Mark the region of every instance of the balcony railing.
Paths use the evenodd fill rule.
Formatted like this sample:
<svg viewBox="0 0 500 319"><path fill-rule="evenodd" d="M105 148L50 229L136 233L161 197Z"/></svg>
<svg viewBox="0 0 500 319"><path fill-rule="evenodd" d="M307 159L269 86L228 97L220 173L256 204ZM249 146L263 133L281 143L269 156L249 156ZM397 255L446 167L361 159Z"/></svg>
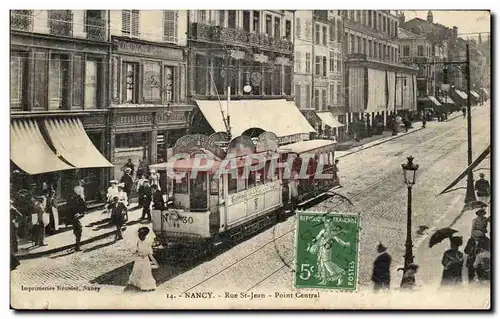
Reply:
<svg viewBox="0 0 500 319"><path fill-rule="evenodd" d="M33 30L33 20L32 11L30 10L11 10L11 20L10 22L12 30L31 31Z"/></svg>
<svg viewBox="0 0 500 319"><path fill-rule="evenodd" d="M55 10L53 11L49 11L49 30L50 34L60 36L73 36L73 14L67 10Z"/></svg>
<svg viewBox="0 0 500 319"><path fill-rule="evenodd" d="M271 37L266 35L253 33L239 29L225 28L218 26L214 26L197 23L192 23L193 30L192 35L195 39L200 40L210 41L247 46L249 45L272 51L289 54L293 53L293 46L292 42Z"/></svg>
<svg viewBox="0 0 500 319"><path fill-rule="evenodd" d="M85 27L86 34L88 39L102 41L106 40L106 22L104 18L87 17Z"/></svg>

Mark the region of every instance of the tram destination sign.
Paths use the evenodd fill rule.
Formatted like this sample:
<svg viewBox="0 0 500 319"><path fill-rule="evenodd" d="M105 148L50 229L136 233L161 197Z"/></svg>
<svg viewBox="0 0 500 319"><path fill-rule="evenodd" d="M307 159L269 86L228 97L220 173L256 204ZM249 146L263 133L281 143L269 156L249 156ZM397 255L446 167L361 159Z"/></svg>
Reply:
<svg viewBox="0 0 500 319"><path fill-rule="evenodd" d="M225 157L225 153L216 143L216 142L209 137L205 135L199 134L193 134L184 136L177 141L173 148L173 154L185 153L189 153L193 151L206 149L212 153L221 160Z"/></svg>

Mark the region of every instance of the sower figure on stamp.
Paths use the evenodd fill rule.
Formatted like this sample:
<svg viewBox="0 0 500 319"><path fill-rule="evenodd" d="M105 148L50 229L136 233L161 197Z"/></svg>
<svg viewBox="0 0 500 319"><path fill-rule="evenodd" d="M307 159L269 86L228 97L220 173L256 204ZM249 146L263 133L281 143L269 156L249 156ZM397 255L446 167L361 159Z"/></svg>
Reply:
<svg viewBox="0 0 500 319"><path fill-rule="evenodd" d="M387 247L385 247L382 243L378 243L377 249L378 255L374 262L372 278L371 279L374 284L374 290L377 291L381 289L390 289L390 268L392 259L390 255L387 251Z"/></svg>
<svg viewBox="0 0 500 319"><path fill-rule="evenodd" d="M310 252L317 251L317 268L318 266L316 277L320 280L319 285L327 285L328 282L337 282L337 285L341 285L344 275L346 271L332 261L332 254L335 243L338 243L343 246L350 246L350 243L342 240L338 236L342 234L343 232L340 226L332 224L330 218L324 218L324 228L319 233L313 241L309 249Z"/></svg>
<svg viewBox="0 0 500 319"><path fill-rule="evenodd" d="M121 229L125 221L125 217L127 210L126 206L121 202L119 202L119 200L118 196L113 197L113 202L114 203L110 204L109 208L111 211L111 222L115 225L116 229L115 241L116 240L124 239L123 238Z"/></svg>

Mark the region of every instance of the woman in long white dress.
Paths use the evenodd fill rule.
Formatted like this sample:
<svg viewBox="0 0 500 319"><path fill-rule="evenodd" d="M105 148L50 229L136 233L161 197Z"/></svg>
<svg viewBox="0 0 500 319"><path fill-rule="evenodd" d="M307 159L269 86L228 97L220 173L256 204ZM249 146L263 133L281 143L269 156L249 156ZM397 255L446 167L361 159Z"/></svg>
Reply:
<svg viewBox="0 0 500 319"><path fill-rule="evenodd" d="M136 246L136 256L132 272L129 278L128 284L136 287L143 291L151 291L156 289L156 282L152 274L152 270L150 257L153 253L152 246L152 242L148 235L151 230L147 227L141 227L138 231L138 238Z"/></svg>
<svg viewBox="0 0 500 319"><path fill-rule="evenodd" d="M330 219L324 218L325 227L319 233L313 241L313 245L317 247L317 273L316 277L321 281L317 284L325 285L329 282L337 282L337 286L341 284L346 271L332 261L332 253L334 244L337 243L343 246L350 246L350 243L344 241L338 237L342 232L339 226L335 225L335 226L331 223ZM309 250L312 252L316 249Z"/></svg>

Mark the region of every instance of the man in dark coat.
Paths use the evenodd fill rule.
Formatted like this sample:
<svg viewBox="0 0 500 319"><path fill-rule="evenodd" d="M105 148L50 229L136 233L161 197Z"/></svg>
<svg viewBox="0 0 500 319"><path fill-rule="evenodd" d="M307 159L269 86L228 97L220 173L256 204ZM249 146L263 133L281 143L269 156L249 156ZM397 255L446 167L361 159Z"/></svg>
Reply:
<svg viewBox="0 0 500 319"><path fill-rule="evenodd" d="M125 171L128 167L130 169L131 173L132 176L134 174L135 166L132 162L132 159L130 158L128 158L127 162L124 166L123 168Z"/></svg>
<svg viewBox="0 0 500 319"><path fill-rule="evenodd" d="M123 188L126 194L127 194L127 198L130 199L132 187L133 187L133 179L131 174L133 174L132 170L128 167L126 169L125 167L124 173L120 181L120 183L122 183L124 184Z"/></svg>
<svg viewBox="0 0 500 319"><path fill-rule="evenodd" d="M162 192L159 190L158 189L157 185L152 185L151 187L153 195L152 199L153 201L153 209L158 210L164 210L167 208L166 207Z"/></svg>
<svg viewBox="0 0 500 319"><path fill-rule="evenodd" d="M475 189L477 192L478 200L483 202L486 204L490 203L489 202L490 190L490 186L489 182L485 179L485 175L482 173L479 174L480 179L475 182Z"/></svg>
<svg viewBox="0 0 500 319"><path fill-rule="evenodd" d="M121 202L119 202L119 198L116 195L113 199L113 203L112 203L108 206L108 210L109 208L111 212L111 218L110 216L111 221L115 226L116 227L116 231L115 240L118 240L123 239L122 233L121 229L125 221L125 217L127 210L126 206Z"/></svg>
<svg viewBox="0 0 500 319"><path fill-rule="evenodd" d="M80 219L80 218L84 216L80 214L76 214L73 218L73 223L72 221L73 227L73 232L75 236L75 251L81 251L80 247L80 243L83 229Z"/></svg>
<svg viewBox="0 0 500 319"><path fill-rule="evenodd" d="M391 262L392 258L387 251L387 247L380 243L379 243L377 247L377 252L379 253L377 257L374 262L373 268L373 272L371 280L373 281L374 285L374 290L377 291L381 289L390 289L390 270Z"/></svg>
<svg viewBox="0 0 500 319"><path fill-rule="evenodd" d="M468 271L468 275L469 283L473 282L476 277L476 270L474 266L479 249L490 251L490 242L489 238L485 236L485 234L481 231L477 229L473 231L472 237L468 240L466 245L464 249L464 253L467 254L467 263L466 263Z"/></svg>
<svg viewBox="0 0 500 319"><path fill-rule="evenodd" d="M152 190L149 184L149 180L145 180L142 185L139 189L139 205L142 206L142 215L140 219L146 219L151 220L151 215L150 206L152 199Z"/></svg>

